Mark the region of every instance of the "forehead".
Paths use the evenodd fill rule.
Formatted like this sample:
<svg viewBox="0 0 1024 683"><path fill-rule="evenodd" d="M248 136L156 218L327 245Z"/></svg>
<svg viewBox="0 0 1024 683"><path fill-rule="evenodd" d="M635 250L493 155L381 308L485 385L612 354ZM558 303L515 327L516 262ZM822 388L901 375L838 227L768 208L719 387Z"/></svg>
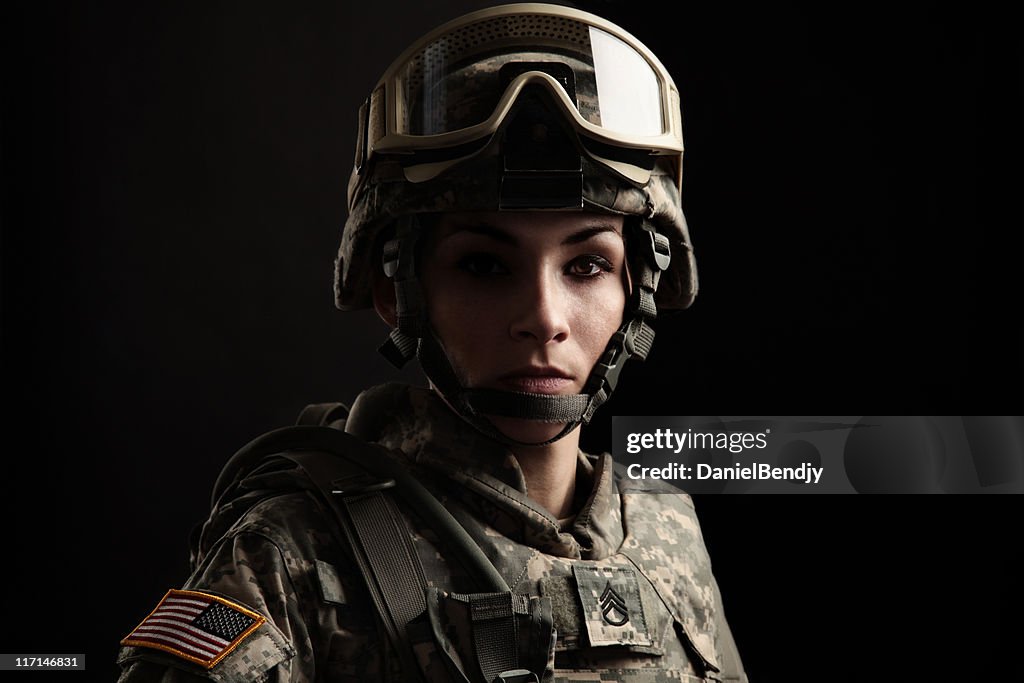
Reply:
<svg viewBox="0 0 1024 683"><path fill-rule="evenodd" d="M461 232L473 232L479 228L489 228L519 239L534 241L549 238L558 242L563 238L585 232L600 235L607 232L622 234L624 216L590 212L529 211L521 212L484 211L480 212L454 212L441 214L437 227L437 237L442 238Z"/></svg>

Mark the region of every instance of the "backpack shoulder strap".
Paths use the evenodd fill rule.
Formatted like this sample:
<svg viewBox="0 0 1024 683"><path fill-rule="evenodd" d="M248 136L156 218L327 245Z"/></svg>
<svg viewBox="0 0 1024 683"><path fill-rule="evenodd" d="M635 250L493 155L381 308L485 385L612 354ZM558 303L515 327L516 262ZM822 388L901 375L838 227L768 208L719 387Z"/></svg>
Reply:
<svg viewBox="0 0 1024 683"><path fill-rule="evenodd" d="M366 584L389 640L410 680L421 679L422 671L415 661L407 629L409 622L426 610L424 571L412 540L412 534L396 501L396 495L436 533L445 550L475 578L482 592L508 593L508 584L457 520L388 449L338 429L317 424L302 424L269 431L248 443L227 462L214 488L214 502L238 480L270 458L284 458L298 465L333 515L340 544L349 548ZM319 420L331 418L333 408L305 412L306 418Z"/></svg>
<svg viewBox="0 0 1024 683"><path fill-rule="evenodd" d="M410 622L426 610L425 589L427 585L422 565L411 538L411 532L393 499L395 481L351 466L342 466L335 454L312 450L290 450L280 455L297 464L317 486L333 514L343 536L342 540L358 566L394 651L401 660L406 680L421 679L421 671L414 659L407 628ZM374 453L373 457L388 457Z"/></svg>
<svg viewBox="0 0 1024 683"><path fill-rule="evenodd" d="M362 575L392 649L401 662L404 680L422 680L422 671L416 662L407 632L408 623L426 610L425 591L427 586L422 566L413 545L412 534L394 500L395 482L382 462L391 463L393 456L384 448L322 423L331 422L340 410L347 415L347 408L340 404L316 404L306 407L299 419L302 424L274 430L261 435L239 450L225 466L215 488L215 500L235 482L273 460L287 460L298 466L333 518L339 544L348 550Z"/></svg>
<svg viewBox="0 0 1024 683"><path fill-rule="evenodd" d="M226 482L269 456L285 458L297 464L313 484L331 511L341 533L339 539L351 552L361 571L394 650L401 659L403 670L423 674L415 661L407 632L408 623L426 609L424 572L412 541L412 535L395 500L396 494L436 532L445 549L475 577L483 592L509 592L507 583L461 525L422 484L385 448L332 427L304 424L274 430L256 438L240 450L229 462L215 489L226 487Z"/></svg>

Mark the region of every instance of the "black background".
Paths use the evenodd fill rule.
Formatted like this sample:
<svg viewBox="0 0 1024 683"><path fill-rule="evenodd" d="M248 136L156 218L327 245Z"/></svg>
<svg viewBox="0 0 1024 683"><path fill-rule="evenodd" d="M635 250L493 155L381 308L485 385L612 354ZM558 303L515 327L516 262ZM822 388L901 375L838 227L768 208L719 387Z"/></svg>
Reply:
<svg viewBox="0 0 1024 683"><path fill-rule="evenodd" d="M36 3L4 12L2 283L6 533L2 652L84 652L96 680L113 678L117 643L186 572L188 529L205 514L209 490L223 460L259 432L289 423L305 403L351 399L367 383L420 377L414 369L396 373L373 350L387 331L370 313L343 314L332 309L332 261L345 210L344 193L352 157L356 107L394 56L425 30L487 2L368 3ZM651 358L631 368L584 440L591 450L608 448L611 415L1019 415L1024 413L1024 337L1020 318L1022 206L1020 174L1024 82L1020 30L993 5L924 3L779 3L585 3L644 40L673 73L683 97L686 154L684 204L697 252L703 290L690 311L661 321ZM741 651L753 681L1019 679L1019 570L1011 555L1019 545L1018 496L700 496L697 507Z"/></svg>

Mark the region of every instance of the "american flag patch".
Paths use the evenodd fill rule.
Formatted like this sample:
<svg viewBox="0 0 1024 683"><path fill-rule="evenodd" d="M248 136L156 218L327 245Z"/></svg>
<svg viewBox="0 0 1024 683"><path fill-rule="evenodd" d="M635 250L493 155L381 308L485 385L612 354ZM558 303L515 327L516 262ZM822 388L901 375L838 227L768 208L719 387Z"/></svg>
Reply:
<svg viewBox="0 0 1024 683"><path fill-rule="evenodd" d="M167 592L154 611L121 641L122 645L154 648L168 652L203 666L208 669L214 666L266 621L265 617L229 600L202 592L172 589Z"/></svg>

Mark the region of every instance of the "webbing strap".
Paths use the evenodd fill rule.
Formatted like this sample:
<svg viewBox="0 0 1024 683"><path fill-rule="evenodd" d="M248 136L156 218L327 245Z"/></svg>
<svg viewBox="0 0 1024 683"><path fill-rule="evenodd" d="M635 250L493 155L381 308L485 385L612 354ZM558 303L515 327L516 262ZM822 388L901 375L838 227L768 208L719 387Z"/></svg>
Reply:
<svg viewBox="0 0 1024 683"><path fill-rule="evenodd" d="M391 499L387 488L378 488L394 484L393 480L382 481L374 480L373 486L330 491L342 504L347 514L342 514L337 504L330 507L346 537L347 544L364 577L371 596L395 652L402 661L403 676L422 680L422 673L414 658L407 630L410 621L426 610L424 592L426 585L423 569L412 543L411 534ZM325 481L331 481L333 472L316 451L292 451L284 455L298 464L323 490Z"/></svg>
<svg viewBox="0 0 1024 683"><path fill-rule="evenodd" d="M485 681L493 681L496 676L502 672L518 668L518 625L512 609L511 600L511 593L495 595L472 595L470 602L473 625L473 638L479 666Z"/></svg>
<svg viewBox="0 0 1024 683"><path fill-rule="evenodd" d="M331 421L347 417L349 409L344 403L338 402L326 402L328 403L309 404L302 410L296 421L296 425L328 425Z"/></svg>
<svg viewBox="0 0 1024 683"><path fill-rule="evenodd" d="M529 614L528 600L526 596L505 592L473 595L452 594L452 598L469 602L472 625L473 642L478 664L484 681L492 682L502 673L519 669L519 650L518 615Z"/></svg>
<svg viewBox="0 0 1024 683"><path fill-rule="evenodd" d="M291 458L303 468L329 501L334 498L330 493L332 482L340 472L366 472L381 480L393 479L402 498L437 534L453 556L478 583L480 590L500 592L509 590L508 584L464 528L425 486L404 467L392 459L383 447L363 441L351 434L328 427L301 425L272 430L256 438L235 454L218 479L218 488L223 489L246 467L271 454L280 454L286 457L296 456L303 450L333 453L350 465L335 464L337 469L313 456L305 456L306 466ZM220 494L215 488L214 503Z"/></svg>
<svg viewBox="0 0 1024 683"><path fill-rule="evenodd" d="M214 502L245 472L270 455L289 459L301 468L320 491L343 535L339 541L349 548L363 576L390 642L401 662L405 680L422 680L422 671L415 660L406 628L410 621L426 610L424 573L412 540L412 535L394 499L396 493L436 532L442 544L475 580L480 590L504 593L510 590L505 580L451 513L403 466L393 460L383 448L331 427L304 424L278 429L261 435L239 450L225 466L214 490Z"/></svg>
<svg viewBox="0 0 1024 683"><path fill-rule="evenodd" d="M359 543L360 550L370 571L360 563L365 576L373 578L368 583L380 614L388 616L385 625L397 653L403 661L403 675L408 676L414 671L419 673L420 669L415 661L408 635L408 623L425 611L424 589L426 585L422 567L412 545L410 535L388 495L378 491L367 495L357 496L342 496ZM356 548L355 539L350 538L350 544Z"/></svg>
<svg viewBox="0 0 1024 683"><path fill-rule="evenodd" d="M578 422L585 411L590 397L582 394L566 395L546 395L488 389L466 389L463 394L466 403L477 413L517 417L551 423Z"/></svg>

